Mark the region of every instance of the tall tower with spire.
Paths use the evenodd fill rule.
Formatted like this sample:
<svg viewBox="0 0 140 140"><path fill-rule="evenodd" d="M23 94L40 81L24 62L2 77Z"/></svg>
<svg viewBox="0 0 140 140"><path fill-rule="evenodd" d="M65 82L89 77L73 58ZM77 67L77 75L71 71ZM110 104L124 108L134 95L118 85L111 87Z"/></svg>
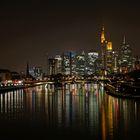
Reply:
<svg viewBox="0 0 140 140"><path fill-rule="evenodd" d="M124 34L123 43L124 44L126 44L126 39Z"/></svg>
<svg viewBox="0 0 140 140"><path fill-rule="evenodd" d="M29 62L27 62L26 67L26 76L28 79L29 75Z"/></svg>
<svg viewBox="0 0 140 140"><path fill-rule="evenodd" d="M102 61L101 66L102 70L104 70L108 72L109 73L111 73L113 69L112 64L112 42L111 41L107 41L105 37L105 31L104 26L102 26L101 37L101 63Z"/></svg>
<svg viewBox="0 0 140 140"><path fill-rule="evenodd" d="M102 64L101 68L105 70L106 68L106 50L107 42L105 38L104 27L105 26L102 26L101 37L101 66Z"/></svg>
<svg viewBox="0 0 140 140"><path fill-rule="evenodd" d="M101 39L101 43L102 45L105 41L104 28L104 26L102 26Z"/></svg>

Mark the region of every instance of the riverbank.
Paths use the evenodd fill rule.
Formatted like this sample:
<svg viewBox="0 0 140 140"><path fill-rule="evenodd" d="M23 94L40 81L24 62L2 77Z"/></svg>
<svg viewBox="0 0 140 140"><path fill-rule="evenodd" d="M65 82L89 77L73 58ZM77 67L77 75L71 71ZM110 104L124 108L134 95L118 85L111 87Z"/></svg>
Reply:
<svg viewBox="0 0 140 140"><path fill-rule="evenodd" d="M120 91L114 86L110 84L106 84L105 89L107 94L115 97L126 98L130 98L130 99L132 98L136 99L140 99L140 92L139 95L137 91L137 93L133 92L127 92L123 91L125 92ZM132 90L128 88L127 91L130 90L130 91Z"/></svg>
<svg viewBox="0 0 140 140"><path fill-rule="evenodd" d="M0 93L11 91L16 90L27 88L32 87L43 85L46 84L44 82L42 83L36 83L32 84L34 83L30 84L28 84L13 86L15 85L10 86L6 86L0 87Z"/></svg>

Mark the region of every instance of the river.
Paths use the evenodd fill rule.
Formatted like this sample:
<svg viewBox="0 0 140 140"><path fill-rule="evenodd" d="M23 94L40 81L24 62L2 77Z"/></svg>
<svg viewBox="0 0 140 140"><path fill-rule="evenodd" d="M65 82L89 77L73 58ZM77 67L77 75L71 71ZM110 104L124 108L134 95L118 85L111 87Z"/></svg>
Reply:
<svg viewBox="0 0 140 140"><path fill-rule="evenodd" d="M61 87L56 87L53 85L44 85L23 89L2 93L0 95L0 127L1 135L4 139L9 138L20 139L18 138L31 139L37 138L40 139L53 139L54 137L58 139L60 138L69 139L79 139L83 138L87 139L104 140L117 140L122 139L127 140L136 139L136 137L140 137L140 100L132 99L126 99L118 98L107 95L104 89L104 85L92 84L67 84Z"/></svg>

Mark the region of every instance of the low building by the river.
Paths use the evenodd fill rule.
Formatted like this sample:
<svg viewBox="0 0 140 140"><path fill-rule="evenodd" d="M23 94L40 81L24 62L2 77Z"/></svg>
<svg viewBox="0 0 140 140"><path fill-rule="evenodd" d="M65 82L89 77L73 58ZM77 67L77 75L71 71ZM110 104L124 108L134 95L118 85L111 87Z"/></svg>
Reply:
<svg viewBox="0 0 140 140"><path fill-rule="evenodd" d="M2 82L7 80L11 80L11 74L10 70L6 69L0 69L0 81Z"/></svg>

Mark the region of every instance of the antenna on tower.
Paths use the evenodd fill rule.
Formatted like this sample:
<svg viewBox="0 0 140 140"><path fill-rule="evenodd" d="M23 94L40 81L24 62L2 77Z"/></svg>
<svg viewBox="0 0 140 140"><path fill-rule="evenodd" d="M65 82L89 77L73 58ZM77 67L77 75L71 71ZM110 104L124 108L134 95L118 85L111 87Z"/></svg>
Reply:
<svg viewBox="0 0 140 140"><path fill-rule="evenodd" d="M104 43L105 41L104 29L104 25L102 26L101 39L101 43Z"/></svg>
<svg viewBox="0 0 140 140"><path fill-rule="evenodd" d="M26 69L26 77L30 76L29 75L29 62L27 60Z"/></svg>
<svg viewBox="0 0 140 140"><path fill-rule="evenodd" d="M126 39L124 34L123 43L124 44L126 44Z"/></svg>

